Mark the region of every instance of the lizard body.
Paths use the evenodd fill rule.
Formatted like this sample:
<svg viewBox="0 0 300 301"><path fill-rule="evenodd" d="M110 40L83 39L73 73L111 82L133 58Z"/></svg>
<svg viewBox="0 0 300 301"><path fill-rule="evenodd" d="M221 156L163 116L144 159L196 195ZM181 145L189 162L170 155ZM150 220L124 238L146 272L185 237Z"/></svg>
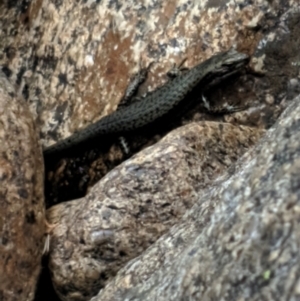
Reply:
<svg viewBox="0 0 300 301"><path fill-rule="evenodd" d="M160 87L143 98L104 117L98 121L62 140L52 145L44 150L44 156L53 155L74 148L79 145L103 135L122 135L139 129L145 126L153 123L167 115L184 101L189 101L186 97L194 88L210 79L226 74L236 72L246 65L248 58L247 54L240 53L233 49L226 52L220 53L197 65L185 73L176 77L171 81Z"/></svg>

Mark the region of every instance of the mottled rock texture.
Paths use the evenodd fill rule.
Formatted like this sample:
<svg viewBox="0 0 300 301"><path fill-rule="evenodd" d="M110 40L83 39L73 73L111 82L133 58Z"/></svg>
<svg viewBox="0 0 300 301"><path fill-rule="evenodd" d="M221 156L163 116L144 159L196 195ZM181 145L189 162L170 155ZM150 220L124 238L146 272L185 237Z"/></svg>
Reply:
<svg viewBox="0 0 300 301"><path fill-rule="evenodd" d="M251 23L254 28L263 18L264 12L279 13L266 1L245 1L241 4L234 1L200 1L196 3L179 0L167 1L151 1L144 3L137 1L118 2L109 0L80 2L51 0L37 1L17 1L2 1L0 8L1 42L0 64L12 82L17 83L20 91L29 102L32 110L42 127L41 131L46 145L61 138L115 110L129 82L130 77L141 68L153 62L148 79L142 90L151 90L167 80L166 72L187 57L185 67L192 67L217 52L226 50L236 43L238 50L252 53L261 38L261 33L246 26ZM294 1L288 1L287 8ZM218 30L212 31L217 26Z"/></svg>
<svg viewBox="0 0 300 301"><path fill-rule="evenodd" d="M105 287L93 301L116 300L262 300L300 300L300 259L299 255L300 233L300 95L286 111L257 146L242 157L234 168L199 195L196 204L184 215L183 219L138 258L127 264L118 274L116 278Z"/></svg>
<svg viewBox="0 0 300 301"><path fill-rule="evenodd" d="M206 122L208 123L191 124L174 131L168 135L160 142L154 146L146 149L110 172L97 184L93 188L87 196L83 199L62 203L51 208L47 212L48 220L52 223L58 223L51 238L51 244L49 264L52 274L53 282L59 295L62 300L87 300L98 292L126 262L140 254L157 239L179 220L186 210L192 206L201 190L209 185L216 176L225 170L252 145L257 141L264 131L242 126L238 127L226 123Z"/></svg>
<svg viewBox="0 0 300 301"><path fill-rule="evenodd" d="M184 119L179 121L177 126L190 120L198 121L208 119L269 128L300 89L299 72L300 53L299 48L299 0L219 0L197 1L177 0L125 1L19 0L2 0L0 4L0 67L14 86L18 94L22 94L30 106L32 114L41 128L42 145L48 145L95 121L116 109L132 75L142 67L148 66L153 61L148 78L141 88L139 94L156 88L167 80L166 72L186 58L185 66L191 67L220 51L226 50L235 45L239 51L252 55L248 72L233 80L228 80L217 89L212 89L203 93L208 100L220 106L227 103L250 106L249 110L228 116L208 116L197 108ZM48 204L52 204L56 196L60 200L78 197L78 191L82 195L108 171L125 158L114 144L101 149L90 161L85 162L82 156L58 165L53 164L47 174L50 183ZM161 129L153 136L129 137L130 148L135 151L158 140L168 129ZM96 240L110 236L111 232L100 232L96 229ZM77 221L69 218L69 229ZM100 149L106 141L99 139Z"/></svg>
<svg viewBox="0 0 300 301"><path fill-rule="evenodd" d="M116 109L133 74L153 62L147 80L141 88L139 94L156 88L167 80L166 72L186 58L185 67L191 67L206 59L217 52L226 50L235 45L239 51L252 55L251 69L263 76L257 76L250 72L238 79L237 83L229 81L221 89L213 90L206 94L208 99L218 104L233 103L254 107L249 114L236 115L226 118L232 122L241 122L245 125L256 125L261 124L265 127L270 127L291 98L293 91L299 89L298 69L299 53L299 0L228 0L190 1L182 0L141 2L137 1L83 1L74 3L72 0L14 1L5 0L0 3L0 54L0 66L28 102L32 112L41 128L42 145L48 145L95 121ZM116 147L108 147L96 153L96 157L90 161L77 160L74 169L74 161L58 166L52 164L50 171L57 177L46 177L51 181L48 194L49 204L53 204L53 199L60 201L76 197L74 193L84 195L87 187L91 186L123 159ZM199 110L189 116L189 120L222 119L222 117L209 117ZM136 136L130 142L130 147L135 151L141 148L135 145L140 141ZM141 144L156 140L152 137L147 137ZM106 142L99 138L100 149ZM163 130L159 129L158 134L163 134ZM57 192L64 197L56 196Z"/></svg>
<svg viewBox="0 0 300 301"><path fill-rule="evenodd" d="M148 79L142 90L151 90L167 80L166 72L186 58L185 67L192 67L217 52L227 50L235 44L238 50L252 55L255 51L257 72L266 73L266 79L251 78L247 100L251 102L257 98L266 105L270 104L270 97L278 104L283 98L275 93L281 88L287 75L294 75L297 69L291 62L299 60L297 37L299 33L299 22L294 10L299 5L298 0L283 0L269 1L265 0L193 1L176 0L168 1L149 1L145 4L138 1L127 1L123 2L107 0L75 2L71 0L17 1L3 0L0 4L0 25L2 29L0 33L0 66L12 82L16 83L20 91L30 104L33 113L42 127L43 138L46 145L61 138L115 110L127 86L131 75L153 62ZM282 74L276 74L270 63L276 62ZM259 84L262 91L256 91ZM276 81L278 86L270 85Z"/></svg>
<svg viewBox="0 0 300 301"><path fill-rule="evenodd" d="M45 216L43 186L43 168L41 148L38 143L35 125L26 103L15 94L14 89L7 80L4 74L0 70L0 197L0 301L6 301L33 300L37 279L39 275L44 240L45 226Z"/></svg>

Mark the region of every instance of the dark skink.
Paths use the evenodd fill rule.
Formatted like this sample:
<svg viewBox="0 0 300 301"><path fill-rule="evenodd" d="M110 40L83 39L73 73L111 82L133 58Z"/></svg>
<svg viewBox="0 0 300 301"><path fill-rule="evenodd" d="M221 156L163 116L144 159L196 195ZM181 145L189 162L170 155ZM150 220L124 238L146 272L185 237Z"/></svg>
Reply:
<svg viewBox="0 0 300 301"><path fill-rule="evenodd" d="M193 89L202 83L205 83L205 79L209 78L213 79L215 77L240 70L248 61L248 56L235 50L231 49L229 51L217 54L207 60L192 68L184 74L178 76L173 79L149 94L145 97L104 117L98 121L76 132L70 136L54 144L44 150L44 156L57 155L62 152L69 150L96 138L103 135L122 135L136 130L142 128L147 125L151 124L167 115L183 101L189 101L186 97Z"/></svg>

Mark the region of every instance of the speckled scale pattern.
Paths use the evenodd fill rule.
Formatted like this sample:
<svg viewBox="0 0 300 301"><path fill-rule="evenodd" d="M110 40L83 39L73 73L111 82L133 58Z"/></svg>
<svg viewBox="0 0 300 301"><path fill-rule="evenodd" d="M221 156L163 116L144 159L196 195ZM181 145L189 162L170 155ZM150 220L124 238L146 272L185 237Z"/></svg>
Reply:
<svg viewBox="0 0 300 301"><path fill-rule="evenodd" d="M112 134L120 134L136 130L154 122L167 115L180 103L185 100L186 95L207 77L215 74L231 72L239 69L247 63L248 55L232 50L225 52L216 55L196 66L186 73L177 77L173 80L167 83L139 101L133 103L129 106L116 111L93 124L63 140L51 146L44 151L45 156L55 154L73 147L75 148L77 145L101 135Z"/></svg>

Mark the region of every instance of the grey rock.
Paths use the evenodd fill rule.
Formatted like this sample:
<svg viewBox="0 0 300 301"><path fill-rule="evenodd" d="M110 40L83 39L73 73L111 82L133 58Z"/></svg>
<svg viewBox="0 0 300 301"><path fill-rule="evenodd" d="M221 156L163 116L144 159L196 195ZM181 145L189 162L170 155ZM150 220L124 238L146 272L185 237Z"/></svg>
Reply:
<svg viewBox="0 0 300 301"><path fill-rule="evenodd" d="M262 300L300 300L300 277L299 273L300 263L299 251L300 235L300 119L300 96L298 96L255 148L245 154L234 167L199 195L196 204L183 216L182 220L137 258L128 263L117 275L92 301L117 300Z"/></svg>
<svg viewBox="0 0 300 301"><path fill-rule="evenodd" d="M260 138L265 130L214 122L203 122L196 124L191 124L173 131L157 144L144 150L109 173L99 182L94 186L85 198L56 205L47 210L47 216L50 223L56 224L51 237L51 244L49 258L49 266L55 288L62 300L87 300L98 292L116 273L123 266L131 259L138 256L181 218L187 209L192 207L200 191L209 185L218 175L226 170L239 157Z"/></svg>
<svg viewBox="0 0 300 301"><path fill-rule="evenodd" d="M258 0L230 1L216 0L196 3L192 1L150 1L148 6L141 5L139 1L129 1L122 3L111 1L89 1L75 5L72 0L12 1L0 1L0 40L0 66L15 87L18 94L22 94L29 104L31 112L41 129L42 145L47 146L69 135L115 110L128 84L130 77L142 67L146 67L154 61L149 77L140 90L139 94L152 90L166 81L166 73L173 65L181 62L183 54L187 57L185 66L191 67L206 59L217 52L226 50L235 45L238 50L253 55L249 68L256 74L248 73L221 89L205 94L209 100L215 100L217 104L235 103L250 104L251 110L224 117L209 117L215 120L269 128L299 90L299 0L262 1ZM62 210L61 215L66 221L66 227L62 232L74 227L74 238L67 240L58 253L58 266L64 255L64 247L80 259L81 247L77 251L78 233L84 232L80 222L77 226L73 215L67 218L68 210ZM104 165L105 160L120 156L113 148L99 164L96 160L86 168L91 178L90 187L111 168ZM95 232L86 234L93 241L103 242L114 234L109 230L96 227ZM235 160L231 157L224 163L222 158L218 157L223 167L207 166L209 172L214 173L214 168L221 173ZM56 185L61 187L65 183L74 191L74 186L63 177L55 177ZM203 120L208 117L198 110L190 120ZM68 286L68 275L64 274L57 283ZM77 186L87 181L85 173ZM56 244L56 233L51 242L51 246ZM205 185L212 179L208 173ZM168 227L163 227L163 231L154 233L158 236ZM134 144L139 140L133 137ZM89 213L88 205L84 210ZM99 23L99 17L105 21ZM57 175L57 169L51 173ZM70 203L69 207L78 207ZM97 283L94 290L99 289ZM87 267L83 264L83 270Z"/></svg>

